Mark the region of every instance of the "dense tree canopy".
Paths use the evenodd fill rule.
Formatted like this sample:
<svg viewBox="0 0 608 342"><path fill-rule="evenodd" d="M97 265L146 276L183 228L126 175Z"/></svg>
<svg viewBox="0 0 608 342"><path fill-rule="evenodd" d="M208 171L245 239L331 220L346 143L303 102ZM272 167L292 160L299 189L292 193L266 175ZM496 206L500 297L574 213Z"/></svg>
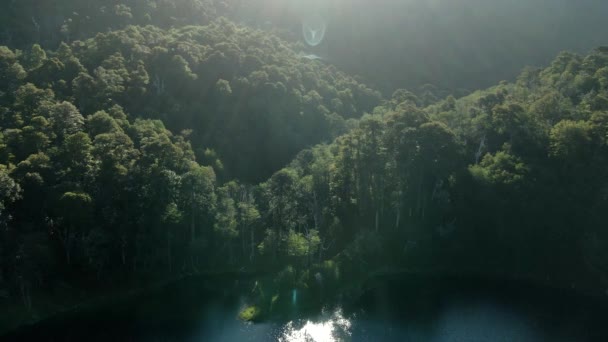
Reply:
<svg viewBox="0 0 608 342"><path fill-rule="evenodd" d="M46 52L37 45L22 51L3 50L5 79L12 81L6 86L20 94L28 90L43 92L51 88L58 99L67 102L55 106L48 118L57 136L67 133L83 123L74 117L76 108L86 116L119 104L133 117L160 119L173 131L192 130L189 139L196 145L213 149L224 163L225 175L251 181L261 180L283 165L301 149L336 136L347 129L346 119L358 117L380 103L380 94L329 66L299 58L289 44L263 32L240 27L223 18L204 26L191 26L165 31L153 26L140 27L130 26L126 30L98 34L92 39L61 44L57 51ZM195 148L196 156L203 161L205 149ZM26 84L26 88L19 88L15 82L21 80ZM7 104L12 101L12 94L6 93Z"/></svg>
<svg viewBox="0 0 608 342"><path fill-rule="evenodd" d="M450 96L439 100L430 90L417 95L404 89L395 90L390 99L326 63L299 58L297 44L291 44L271 33L238 25L225 18L214 19L217 8L200 1L136 1L105 7L115 30L100 29L105 17L85 20L86 6L63 29L56 49L42 48L43 44L22 44L19 49L0 47L0 287L32 311L31 293L48 290L65 281L81 285L94 278L98 284L130 276L155 274L168 277L193 272L242 269L278 272L275 285L279 289L313 283L317 274L335 282L383 268L411 267L438 270L471 270L481 273L538 279L555 278L566 284L579 277L607 279L608 211L608 48L599 48L586 56L563 52L545 69L526 68L517 79L464 97ZM177 25L188 13L201 17L202 25ZM20 40L33 33L16 25L8 35ZM25 14L20 2L12 2L9 13ZM90 25L94 35L73 25ZM194 24L192 17L181 24Z"/></svg>

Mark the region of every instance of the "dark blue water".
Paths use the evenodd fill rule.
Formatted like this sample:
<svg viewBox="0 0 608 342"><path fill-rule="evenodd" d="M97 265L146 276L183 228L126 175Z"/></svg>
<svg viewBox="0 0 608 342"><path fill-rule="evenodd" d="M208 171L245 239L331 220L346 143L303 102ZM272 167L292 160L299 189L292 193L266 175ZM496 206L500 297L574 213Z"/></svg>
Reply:
<svg viewBox="0 0 608 342"><path fill-rule="evenodd" d="M510 341L608 341L608 306L604 298L587 297L571 292L535 287L526 284L465 278L434 278L409 276L378 279L371 285L372 289L357 300L326 308L315 314L299 315L297 301L289 318L275 318L269 322L253 324L240 322L235 316L246 301L238 295L237 287L228 286L221 292L207 290L197 281L176 284L154 293L123 303L115 303L105 308L57 318L23 329L3 338L12 341L373 341L435 341L439 342Z"/></svg>

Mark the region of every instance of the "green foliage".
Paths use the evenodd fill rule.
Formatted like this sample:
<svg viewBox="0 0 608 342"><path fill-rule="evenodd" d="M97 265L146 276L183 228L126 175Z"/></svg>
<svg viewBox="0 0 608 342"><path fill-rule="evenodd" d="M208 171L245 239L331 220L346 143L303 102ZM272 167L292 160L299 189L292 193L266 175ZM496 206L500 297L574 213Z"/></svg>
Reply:
<svg viewBox="0 0 608 342"><path fill-rule="evenodd" d="M214 228L218 232L222 235L228 238L233 238L238 236L237 224L237 214L234 201L227 192L228 189L222 188L218 190L219 196L217 203L217 211Z"/></svg>
<svg viewBox="0 0 608 342"><path fill-rule="evenodd" d="M63 119L50 117L59 139L73 132L64 132L68 127L56 126L79 124L74 109L68 110L66 103L73 104L84 117L119 105L135 117L162 119L167 128L175 132L191 129L190 139L195 146L206 146L195 150L198 157L203 160L203 151L208 148L216 151L226 176L252 182L261 181L285 164L301 149L334 137L345 130L344 121L348 118L356 118L380 104L380 94L333 68L299 58L294 52L297 47L265 32L235 25L223 18L202 25L164 29L154 26L133 26L107 33L100 32L92 38L61 44L57 51L45 51L35 44L22 58L27 70L16 72L20 67L20 58L10 49L3 50L6 89L13 91L25 80L31 83L21 87L15 96L23 102L18 112L25 125L29 115L38 115L40 106L49 100L42 96L52 88L59 103L46 111ZM117 4L113 11L121 20L129 17L128 5ZM264 156L264 163L257 162L258 155ZM90 120L106 120L98 115ZM94 139L100 131L91 131Z"/></svg>
<svg viewBox="0 0 608 342"><path fill-rule="evenodd" d="M550 154L568 160L575 160L583 156L589 151L592 140L592 126L589 122L579 121L578 122L567 120L562 120L553 127L550 134L551 146Z"/></svg>
<svg viewBox="0 0 608 342"><path fill-rule="evenodd" d="M508 147L493 155L487 154L483 159L480 164L470 166L469 170L474 178L485 184L496 185L501 185L512 186L524 180L528 169L519 157L511 155Z"/></svg>
<svg viewBox="0 0 608 342"><path fill-rule="evenodd" d="M301 233L297 233L292 230L288 232L287 239L287 247L288 255L294 257L304 257L308 255L313 254L319 249L320 239L316 230L312 230L306 235Z"/></svg>
<svg viewBox="0 0 608 342"><path fill-rule="evenodd" d="M19 184L14 181L10 176L5 165L0 165L0 214L5 219L8 215L4 214L7 205L19 199L21 191ZM5 223L4 220L0 221L0 224Z"/></svg>
<svg viewBox="0 0 608 342"><path fill-rule="evenodd" d="M253 322L259 319L261 314L261 310L256 306L249 306L240 311L239 315L239 319L249 322Z"/></svg>
<svg viewBox="0 0 608 342"><path fill-rule="evenodd" d="M76 224L81 224L86 218L88 213L86 212L91 209L92 202L92 198L88 194L79 192L65 192L59 199L59 207L61 211L63 216L69 221L73 222Z"/></svg>
<svg viewBox="0 0 608 342"><path fill-rule="evenodd" d="M271 33L238 25L225 18L212 20L216 7L197 0L174 2L123 1L91 10L83 3L70 3L83 12L67 15L61 29L64 41L54 52L37 44L20 51L0 46L0 264L12 292L26 278L39 290L62 278L82 280L183 273L231 269L280 270L273 286L281 290L298 287L314 289L318 276L332 282L347 281L382 266L453 266L461 263L478 270L492 263L516 274L523 263L542 268L559 267L565 259L575 268L585 263L578 251L580 240L590 246L589 263L605 266L603 225L608 218L608 89L608 54L601 48L585 57L563 52L546 70L526 69L514 84L506 82L458 99L454 95L439 101L439 88L425 84L416 94L400 88L385 102L379 93L330 66L297 57L297 47ZM240 312L241 320L256 320L261 312L255 305ZM557 261L543 251L558 245L563 255ZM85 35L81 30L89 26L97 35ZM9 9L26 11L15 2Z"/></svg>

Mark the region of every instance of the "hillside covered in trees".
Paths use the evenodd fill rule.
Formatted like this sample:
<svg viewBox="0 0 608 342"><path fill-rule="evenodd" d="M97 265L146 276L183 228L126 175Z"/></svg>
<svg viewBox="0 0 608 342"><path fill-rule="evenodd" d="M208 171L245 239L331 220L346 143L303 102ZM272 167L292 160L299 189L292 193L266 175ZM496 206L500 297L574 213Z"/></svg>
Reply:
<svg viewBox="0 0 608 342"><path fill-rule="evenodd" d="M56 37L51 29L32 32L30 25L4 28L6 45L0 49L0 303L26 308L28 315L38 310L37 299L62 287L88 290L114 286L126 279L157 279L202 272L247 271L273 275L256 290L279 294L296 286L315 295L316 275L323 276L336 292L349 291L374 273L406 269L424 272L459 272L528 280L600 293L608 286L608 231L604 228L608 213L608 48L598 48L586 55L560 53L547 68L526 68L516 79L460 98L430 99L400 88L389 98L327 62L302 58L298 53L302 45L269 32L237 24L216 13L234 14L229 3L222 5L200 2L196 8L160 7L166 2L134 1L105 7L111 19L91 16L81 30L73 17ZM65 7L50 7L62 13L78 8L81 19L96 8L65 2ZM251 301L264 312L272 308L268 297L253 295ZM25 16L20 2L12 2L8 16ZM119 18L129 19L112 31L99 28ZM50 26L67 20L49 15ZM196 23L187 14L196 15L203 23Z"/></svg>

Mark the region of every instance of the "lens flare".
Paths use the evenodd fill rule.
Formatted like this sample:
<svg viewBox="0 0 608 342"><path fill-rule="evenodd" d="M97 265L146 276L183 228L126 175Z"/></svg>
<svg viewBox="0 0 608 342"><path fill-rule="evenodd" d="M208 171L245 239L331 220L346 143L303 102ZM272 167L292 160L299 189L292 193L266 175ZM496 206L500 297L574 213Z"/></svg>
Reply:
<svg viewBox="0 0 608 342"><path fill-rule="evenodd" d="M316 14L307 17L303 19L302 24L303 35L305 40L307 44L313 47L319 45L323 41L327 27L325 20L321 16Z"/></svg>

